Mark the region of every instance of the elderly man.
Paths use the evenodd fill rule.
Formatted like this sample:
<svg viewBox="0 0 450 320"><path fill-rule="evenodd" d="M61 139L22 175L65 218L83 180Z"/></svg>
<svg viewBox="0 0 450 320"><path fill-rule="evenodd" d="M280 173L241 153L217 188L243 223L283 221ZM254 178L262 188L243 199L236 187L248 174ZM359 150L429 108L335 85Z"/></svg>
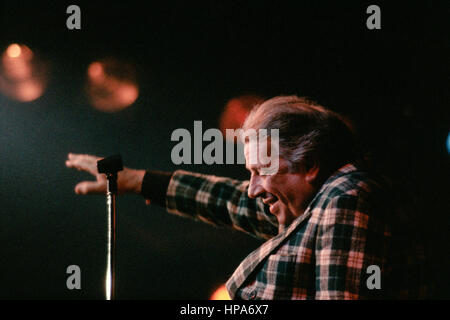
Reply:
<svg viewBox="0 0 450 320"><path fill-rule="evenodd" d="M325 299L420 298L421 265L415 262L421 257L414 252L411 260L413 241L403 236L402 226L397 218L397 205L392 199L389 183L384 179L370 172L359 157L353 134L337 114L323 107L296 96L274 97L255 107L245 121L243 129L278 129L279 164L276 173L264 174L264 169L268 164L250 160L252 149L250 140L245 140L246 167L252 173L249 182L188 172L180 170L170 173L147 170L126 169L119 173L118 182L119 193L141 193L150 203L166 207L168 212L197 219L216 225L226 225L266 240L263 245L246 257L228 281L227 288L233 299ZM87 155L69 154L66 166L90 172L97 177L97 181L83 181L74 188L77 194L102 193L106 188L106 178L97 173L96 163L99 158Z"/></svg>

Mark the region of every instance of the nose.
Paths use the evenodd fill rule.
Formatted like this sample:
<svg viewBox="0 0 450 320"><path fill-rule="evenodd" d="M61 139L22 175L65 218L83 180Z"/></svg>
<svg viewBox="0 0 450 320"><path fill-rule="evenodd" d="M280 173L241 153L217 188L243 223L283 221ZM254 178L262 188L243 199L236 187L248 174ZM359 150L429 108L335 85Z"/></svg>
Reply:
<svg viewBox="0 0 450 320"><path fill-rule="evenodd" d="M264 192L264 188L262 186L261 182L261 178L258 176L252 175L250 179L250 181L248 189L248 196L251 198L255 198L262 194Z"/></svg>

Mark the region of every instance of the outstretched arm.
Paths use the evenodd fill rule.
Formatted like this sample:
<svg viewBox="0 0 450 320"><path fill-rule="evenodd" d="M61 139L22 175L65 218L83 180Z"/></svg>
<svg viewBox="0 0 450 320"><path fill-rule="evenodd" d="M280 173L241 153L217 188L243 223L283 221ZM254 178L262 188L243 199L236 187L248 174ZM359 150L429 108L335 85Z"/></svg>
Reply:
<svg viewBox="0 0 450 320"><path fill-rule="evenodd" d="M69 153L65 165L70 168L75 168L81 171L85 171L93 175L96 179L96 181L82 181L75 186L75 193L84 195L87 194L101 194L106 192L107 184L106 176L103 174L99 174L97 170L97 161L103 159L100 157L84 154L77 154ZM118 190L119 194L125 194L130 193L140 194L142 185L143 178L145 174L145 170L137 170L124 167L123 171L118 172Z"/></svg>
<svg viewBox="0 0 450 320"><path fill-rule="evenodd" d="M173 173L163 173L155 171L137 170L124 167L123 171L118 172L118 194L125 194L129 193L140 194L147 198L147 204L151 202L167 208L168 212L195 219L219 226L230 226L236 229L250 234L258 238L267 239L278 233L278 223L275 216L271 215L260 199L250 199L247 194L248 181L240 181L232 179L194 173L178 170ZM106 192L106 176L97 172L97 161L102 158L90 155L70 153L65 166L88 172L95 177L96 181L82 181L75 186L75 193L80 194L100 194Z"/></svg>
<svg viewBox="0 0 450 320"><path fill-rule="evenodd" d="M261 199L253 199L248 197L248 181L243 181L222 177L201 174L178 170L173 173L169 186L167 190L166 199L167 210L172 213L197 219L211 224L220 226L222 225L231 226L235 229L242 231L261 239L268 239L274 236L278 233L278 223L276 217L269 212L268 206L264 205Z"/></svg>

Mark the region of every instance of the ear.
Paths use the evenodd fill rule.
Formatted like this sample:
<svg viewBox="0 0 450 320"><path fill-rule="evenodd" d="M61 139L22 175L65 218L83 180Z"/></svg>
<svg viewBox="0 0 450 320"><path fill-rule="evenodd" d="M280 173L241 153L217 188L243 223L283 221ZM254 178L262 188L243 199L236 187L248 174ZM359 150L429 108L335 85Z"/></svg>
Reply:
<svg viewBox="0 0 450 320"><path fill-rule="evenodd" d="M309 168L306 172L305 177L305 181L311 184L313 184L315 181L318 175L319 171L319 167L318 163L315 163L314 165Z"/></svg>

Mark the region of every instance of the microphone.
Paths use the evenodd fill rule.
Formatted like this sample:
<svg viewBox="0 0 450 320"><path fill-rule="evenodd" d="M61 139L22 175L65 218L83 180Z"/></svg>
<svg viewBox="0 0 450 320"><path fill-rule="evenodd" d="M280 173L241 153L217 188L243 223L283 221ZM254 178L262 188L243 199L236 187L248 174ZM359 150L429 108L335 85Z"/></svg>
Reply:
<svg viewBox="0 0 450 320"><path fill-rule="evenodd" d="M116 205L115 207L117 190L117 172L123 170L123 166L122 159L120 154L117 154L98 161L97 166L98 172L106 174L107 178L107 192L106 194L107 200L108 232L107 237L107 266L105 282L106 300L115 300L115 260L116 252L115 254L116 240Z"/></svg>

